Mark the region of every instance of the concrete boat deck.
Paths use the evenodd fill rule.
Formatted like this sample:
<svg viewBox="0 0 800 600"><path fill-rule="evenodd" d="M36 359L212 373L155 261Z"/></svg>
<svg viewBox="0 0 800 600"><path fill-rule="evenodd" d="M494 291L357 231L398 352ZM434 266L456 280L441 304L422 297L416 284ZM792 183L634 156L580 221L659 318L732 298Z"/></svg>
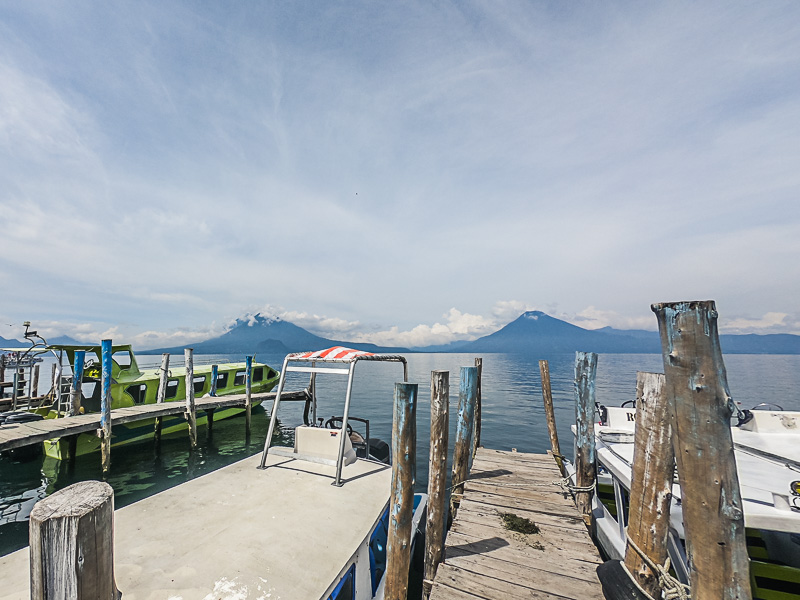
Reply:
<svg viewBox="0 0 800 600"><path fill-rule="evenodd" d="M595 570L602 561L571 498L553 483L562 478L552 456L499 451L480 448L475 458L455 520L446 538L445 561L439 565L432 587L431 600L504 600L508 598L537 598L599 600L604 598ZM504 528L502 516L505 512L534 521L539 533L520 533Z"/></svg>
<svg viewBox="0 0 800 600"><path fill-rule="evenodd" d="M165 491L114 512L115 578L125 600L255 599L276 600L283 598L322 598L379 519L391 496L391 467L360 460L343 468L343 487L332 486L336 467L269 454L267 470L259 470L260 454ZM0 558L0 600L29 599L29 552L27 548Z"/></svg>

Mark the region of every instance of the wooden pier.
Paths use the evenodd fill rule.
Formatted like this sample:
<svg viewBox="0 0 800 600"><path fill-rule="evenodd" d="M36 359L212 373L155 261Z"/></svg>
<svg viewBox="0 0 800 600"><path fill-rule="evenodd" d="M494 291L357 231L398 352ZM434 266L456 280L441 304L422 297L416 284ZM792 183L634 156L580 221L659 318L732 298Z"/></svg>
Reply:
<svg viewBox="0 0 800 600"><path fill-rule="evenodd" d="M60 438L85 433L95 433L101 426L102 413L90 413L76 416L21 423L8 423L0 427L0 452L43 442L49 439ZM186 413L186 403L182 401L147 404L111 410L111 421L114 425ZM208 412L217 409L246 406L247 394L234 394L223 396L208 396L195 399L195 410ZM308 393L301 391L282 394L281 401L296 400L305 400ZM251 394L252 402L274 400L275 392Z"/></svg>
<svg viewBox="0 0 800 600"><path fill-rule="evenodd" d="M480 447L477 452L456 517L446 539L445 560L438 567L430 595L431 600L465 600L471 598L486 600L513 598L604 599L595 570L602 561L571 496L556 484L562 477L553 456L491 450ZM530 520L539 530L535 533L523 533L506 528L505 521L513 521L515 517Z"/></svg>

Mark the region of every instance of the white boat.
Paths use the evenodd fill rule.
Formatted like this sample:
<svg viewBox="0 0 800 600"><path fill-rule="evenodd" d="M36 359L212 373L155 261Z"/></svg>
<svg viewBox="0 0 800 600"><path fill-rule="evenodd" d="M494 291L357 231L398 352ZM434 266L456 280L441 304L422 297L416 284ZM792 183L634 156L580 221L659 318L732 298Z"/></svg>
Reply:
<svg viewBox="0 0 800 600"><path fill-rule="evenodd" d="M321 352L289 355L284 361L264 452L114 511L114 572L116 583L124 598L166 598L245 599L364 600L383 599L384 593L392 471L391 466L370 456L370 447L381 449L367 436L347 435L350 423L362 423L349 414L355 364L364 361L394 361L406 365L403 356L377 355L339 348ZM313 422L296 428L293 447L271 446L287 373L302 372L311 374ZM16 600L29 596L30 569L28 548L0 558L0 600ZM324 397L317 406L316 378L320 376L345 377L348 382L343 404ZM412 527L412 571L416 550L425 550L421 535L428 496L415 493ZM315 416L321 410L341 415L321 424Z"/></svg>
<svg viewBox="0 0 800 600"><path fill-rule="evenodd" d="M336 600L370 600L383 598L387 560L386 549L391 493L391 468L374 455L381 455L386 444L370 438L368 421L350 415L354 370L358 361L381 361L398 362L403 365L403 381L408 380L406 359L399 355L374 354L335 346L323 351L292 354L285 358L271 414L271 420L260 466L264 471L257 478L285 478L287 471L292 473L291 485L281 484L281 492L288 510L295 510L310 498L314 508L303 508L297 518L306 521L304 528L310 535L300 543L308 545L329 544L331 549L320 561L304 563L307 570L324 572L317 590L305 595L298 594L290 582L278 597L303 597ZM276 425L287 374L292 372L310 373L311 402L305 413L306 424L296 427L293 447L272 446L271 441ZM324 420L318 417L316 378L321 375L347 377L347 386L341 415ZM414 560L414 553L424 550L422 535L428 495L415 493L411 543L412 567L421 561L420 555ZM349 546L341 539L331 539L326 530L332 523L351 522L349 529L363 534L352 536ZM276 573L279 565L286 561L285 547L275 546L276 556L264 557ZM324 489L328 502L314 503L315 491ZM363 435L351 428L354 421L367 425Z"/></svg>
<svg viewBox="0 0 800 600"><path fill-rule="evenodd" d="M754 599L769 600L800 599L800 412L755 409L742 413L745 417L732 429L737 469L742 498L748 548L751 560L751 584ZM597 541L611 560L624 560L626 537L628 498L630 492L634 445L635 408L600 406L600 423L595 423L596 454L598 467L597 493L593 494L593 511ZM673 483L668 550L672 565L679 580L688 584L688 575L681 505L681 491L677 480ZM574 482L574 465L569 465L568 470Z"/></svg>

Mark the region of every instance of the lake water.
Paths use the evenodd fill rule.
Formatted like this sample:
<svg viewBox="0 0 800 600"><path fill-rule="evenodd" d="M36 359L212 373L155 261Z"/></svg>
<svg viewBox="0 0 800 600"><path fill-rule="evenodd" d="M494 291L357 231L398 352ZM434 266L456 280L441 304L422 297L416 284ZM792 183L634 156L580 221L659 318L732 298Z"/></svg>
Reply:
<svg viewBox="0 0 800 600"><path fill-rule="evenodd" d="M267 431L269 415L261 408L254 413L252 437L245 441L243 416L215 422L213 436L208 440L204 427L199 430L199 447L191 452L186 432L163 437L159 453L150 442L112 450L112 468L107 480L115 491L115 506L121 507L261 451ZM538 359L520 355L483 354L482 397L482 445L503 450L515 448L522 452L543 452L550 447L541 394ZM79 480L102 479L99 455L79 456L72 470L52 459L41 458L23 463L0 457L0 556L27 545L28 515L38 499ZM747 409L761 402L774 402L789 410L800 410L800 355L729 355L725 359L732 397ZM474 365L473 354L407 354L410 382L419 384L418 425L418 488L423 491L427 481L430 420L430 380L432 370L450 370L450 455L454 444L460 367ZM390 441L394 382L402 380L402 366L395 363L363 363L356 367L351 415L370 419L370 436ZM596 389L598 402L614 406L635 398L636 371L662 372L661 355L603 355L599 356ZM572 455L570 426L574 421L574 354L548 356L556 417L563 452ZM318 379L319 417L341 415L347 377L322 375ZM302 422L302 402L285 403L280 409L281 429L278 434L285 444L291 442L293 428ZM241 360L241 356L197 356L198 362ZM283 356L261 355L257 359L279 369ZM308 381L307 376L290 379L286 389L303 389ZM140 356L140 367L158 366L160 356Z"/></svg>

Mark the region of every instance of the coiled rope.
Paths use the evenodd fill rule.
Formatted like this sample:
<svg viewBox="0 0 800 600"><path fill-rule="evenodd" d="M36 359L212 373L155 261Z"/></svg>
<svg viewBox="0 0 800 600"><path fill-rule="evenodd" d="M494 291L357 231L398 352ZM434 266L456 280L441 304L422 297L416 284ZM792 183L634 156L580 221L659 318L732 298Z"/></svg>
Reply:
<svg viewBox="0 0 800 600"><path fill-rule="evenodd" d="M658 577L658 583L664 594L663 596L664 600L691 600L690 591L690 587L680 581L669 573L670 563L670 559L668 555L663 566L657 564L646 555L633 541L628 534L626 534L627 542L639 555L645 563Z"/></svg>

